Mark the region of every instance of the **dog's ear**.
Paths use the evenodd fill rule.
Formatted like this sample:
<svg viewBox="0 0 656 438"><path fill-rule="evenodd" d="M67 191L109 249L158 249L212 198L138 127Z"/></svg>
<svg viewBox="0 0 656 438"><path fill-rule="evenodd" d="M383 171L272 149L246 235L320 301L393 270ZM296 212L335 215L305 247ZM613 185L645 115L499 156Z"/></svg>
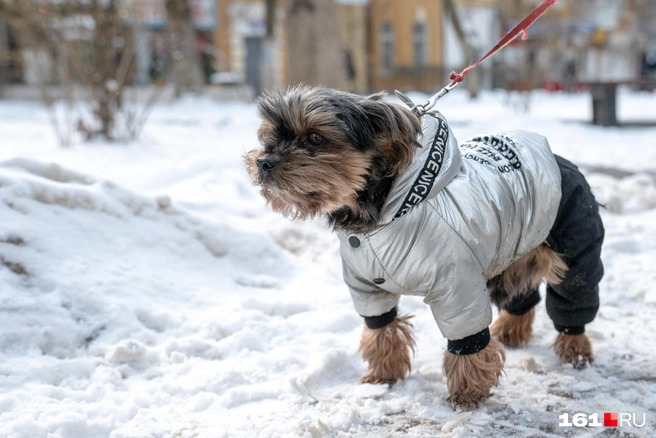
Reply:
<svg viewBox="0 0 656 438"><path fill-rule="evenodd" d="M367 99L375 101L382 101L387 94L387 92L383 91L382 91L368 96Z"/></svg>
<svg viewBox="0 0 656 438"><path fill-rule="evenodd" d="M412 159L416 150L420 145L417 140L421 132L420 120L409 110L399 105L382 100L387 93L382 92L369 96L363 105L365 109L377 141L378 146L382 152L386 161L397 171L406 167Z"/></svg>

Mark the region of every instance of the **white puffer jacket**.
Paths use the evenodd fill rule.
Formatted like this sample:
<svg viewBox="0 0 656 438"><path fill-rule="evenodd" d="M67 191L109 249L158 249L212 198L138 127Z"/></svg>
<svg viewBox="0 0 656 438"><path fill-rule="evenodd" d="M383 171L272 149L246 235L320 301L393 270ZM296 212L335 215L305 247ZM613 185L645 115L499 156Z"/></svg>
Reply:
<svg viewBox="0 0 656 438"><path fill-rule="evenodd" d="M423 115L421 144L410 166L395 179L381 212L380 224L374 231L364 234L339 233L345 281L349 287L357 312L363 316L377 316L387 312L397 305L400 295L421 295L430 307L443 336L451 340L458 340L477 333L489 326L493 317L486 285L487 280L499 274L514 261L544 242L554 222L561 196L560 171L546 139L535 133L520 131L477 137L459 145L441 113Z"/></svg>

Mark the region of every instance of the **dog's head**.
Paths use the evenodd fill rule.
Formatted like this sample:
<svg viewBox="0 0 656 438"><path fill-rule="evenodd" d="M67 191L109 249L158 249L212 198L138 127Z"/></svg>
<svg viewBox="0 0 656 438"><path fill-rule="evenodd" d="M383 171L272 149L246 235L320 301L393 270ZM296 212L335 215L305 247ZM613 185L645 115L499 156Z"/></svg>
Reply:
<svg viewBox="0 0 656 438"><path fill-rule="evenodd" d="M309 218L347 208L357 213L359 196L367 183L388 176L392 176L409 164L417 146L416 139L421 130L419 121L409 110L382 100L384 93L365 97L326 88L298 86L285 91L271 91L258 100L258 112L263 122L257 134L263 149L253 150L245 155L246 166L253 182L261 187L261 193L274 210L292 218Z"/></svg>

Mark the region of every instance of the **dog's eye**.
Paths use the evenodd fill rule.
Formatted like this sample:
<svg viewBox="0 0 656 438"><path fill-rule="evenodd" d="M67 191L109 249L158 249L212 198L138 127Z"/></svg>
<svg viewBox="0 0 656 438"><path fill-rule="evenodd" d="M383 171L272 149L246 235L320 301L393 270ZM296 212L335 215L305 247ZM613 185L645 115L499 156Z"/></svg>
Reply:
<svg viewBox="0 0 656 438"><path fill-rule="evenodd" d="M324 141L324 137L315 132L310 132L307 138L308 143L309 143L313 146L317 146L321 145Z"/></svg>

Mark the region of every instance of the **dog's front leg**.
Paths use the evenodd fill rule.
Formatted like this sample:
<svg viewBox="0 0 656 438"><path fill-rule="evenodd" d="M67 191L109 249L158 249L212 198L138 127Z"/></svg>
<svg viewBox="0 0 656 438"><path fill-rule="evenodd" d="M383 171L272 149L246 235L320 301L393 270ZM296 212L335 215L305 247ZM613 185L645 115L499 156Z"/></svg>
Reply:
<svg viewBox="0 0 656 438"><path fill-rule="evenodd" d="M392 384L408 375L411 370L411 355L415 350L415 342L410 321L411 315L396 318L396 310L394 309L388 314L388 320L380 324L381 319L371 318L365 318L365 325L359 349L362 353L363 359L368 362L368 370L360 379L360 383L385 384Z"/></svg>
<svg viewBox="0 0 656 438"><path fill-rule="evenodd" d="M444 354L443 370L446 377L449 394L447 400L453 407L460 406L465 409L477 407L482 402L489 397L491 388L497 385L503 370L505 355L502 344L490 337L489 328L479 333L457 341L449 341L448 351Z"/></svg>

